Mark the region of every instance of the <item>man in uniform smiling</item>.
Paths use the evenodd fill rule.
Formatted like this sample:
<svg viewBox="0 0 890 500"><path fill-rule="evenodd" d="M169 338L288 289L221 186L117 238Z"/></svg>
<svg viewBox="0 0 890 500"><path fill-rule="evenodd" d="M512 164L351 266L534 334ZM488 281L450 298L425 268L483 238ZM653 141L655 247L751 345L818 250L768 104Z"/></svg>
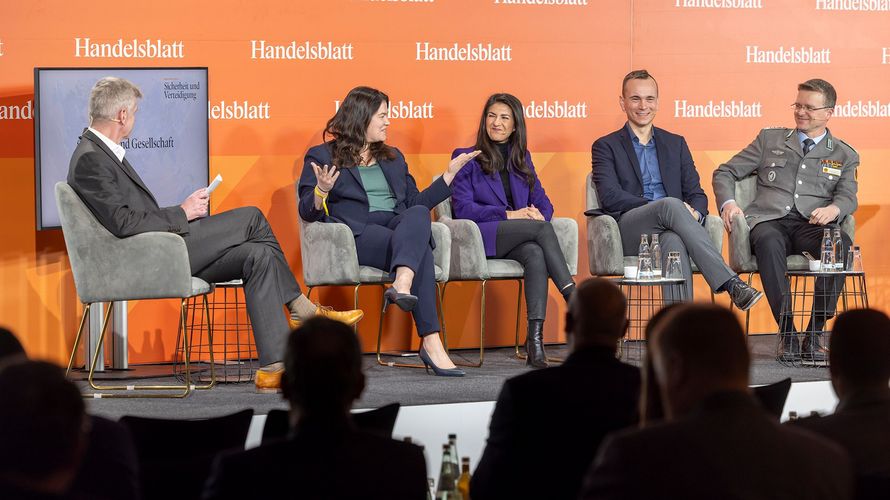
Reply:
<svg viewBox="0 0 890 500"><path fill-rule="evenodd" d="M733 218L741 215L750 228L750 242L772 312L784 336L779 357L784 360L796 359L797 338L790 316L783 322L780 317L783 301L789 291L786 257L806 251L819 256L824 229L837 229L841 221L857 209L857 189L856 170L859 164L859 155L855 150L831 134L827 124L833 114L837 96L833 86L823 79L812 79L798 85L797 99L792 105L796 128L764 128L751 144L715 170L713 177L713 187L726 229L731 232ZM820 342L821 332L827 319L833 315L838 295L843 285L843 277L817 278L814 294L817 299L807 332L817 332L805 338L801 347L805 359L818 361L825 360L825 351ZM744 212L735 201L735 182L753 174L757 174L757 191L754 199ZM852 239L842 231L843 251L845 256Z"/></svg>

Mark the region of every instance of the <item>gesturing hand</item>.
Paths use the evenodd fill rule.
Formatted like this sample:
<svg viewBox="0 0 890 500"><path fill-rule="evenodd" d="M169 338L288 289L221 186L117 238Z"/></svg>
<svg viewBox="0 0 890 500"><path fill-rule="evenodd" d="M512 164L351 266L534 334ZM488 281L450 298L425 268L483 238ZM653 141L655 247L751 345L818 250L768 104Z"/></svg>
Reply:
<svg viewBox="0 0 890 500"><path fill-rule="evenodd" d="M481 153L478 149L469 153L463 153L452 159L446 171L442 176L444 181L449 185L455 176L464 165Z"/></svg>
<svg viewBox="0 0 890 500"><path fill-rule="evenodd" d="M180 206L184 211L188 221L191 221L197 218L205 216L208 212L209 202L209 195L205 187L197 190L187 197L186 199Z"/></svg>
<svg viewBox="0 0 890 500"><path fill-rule="evenodd" d="M732 231L732 225L731 227L732 220L737 214L744 216L742 209L733 201L729 201L723 208L721 212L721 216L725 227L728 233Z"/></svg>
<svg viewBox="0 0 890 500"><path fill-rule="evenodd" d="M531 219L536 220L543 221L546 219L543 215L539 210L539 209L532 204L527 209L529 215Z"/></svg>
<svg viewBox="0 0 890 500"><path fill-rule="evenodd" d="M319 167L315 162L310 162L317 179L317 187L322 191L329 192L333 187L340 174L339 169L335 166L324 165L323 167Z"/></svg>

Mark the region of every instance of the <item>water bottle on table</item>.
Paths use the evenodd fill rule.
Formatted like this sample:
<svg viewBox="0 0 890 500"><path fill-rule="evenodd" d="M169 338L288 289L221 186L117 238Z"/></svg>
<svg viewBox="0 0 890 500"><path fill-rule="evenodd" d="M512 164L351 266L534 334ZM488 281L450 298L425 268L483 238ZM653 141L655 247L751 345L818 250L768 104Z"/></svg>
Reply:
<svg viewBox="0 0 890 500"><path fill-rule="evenodd" d="M652 262L649 243L646 234L641 235L641 240L638 253L638 280L649 280L653 278Z"/></svg>
<svg viewBox="0 0 890 500"><path fill-rule="evenodd" d="M830 229L826 228L823 232L823 237L821 247L821 272L830 272L834 271L835 253Z"/></svg>

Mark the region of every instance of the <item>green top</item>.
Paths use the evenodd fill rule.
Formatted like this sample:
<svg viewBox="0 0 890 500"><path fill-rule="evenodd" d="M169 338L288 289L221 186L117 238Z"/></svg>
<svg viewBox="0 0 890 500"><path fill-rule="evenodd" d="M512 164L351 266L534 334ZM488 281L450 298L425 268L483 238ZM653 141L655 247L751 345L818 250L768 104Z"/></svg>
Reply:
<svg viewBox="0 0 890 500"><path fill-rule="evenodd" d="M360 177L369 201L369 211L393 211L396 205L396 199L392 192L380 166L376 163L368 166L357 166Z"/></svg>

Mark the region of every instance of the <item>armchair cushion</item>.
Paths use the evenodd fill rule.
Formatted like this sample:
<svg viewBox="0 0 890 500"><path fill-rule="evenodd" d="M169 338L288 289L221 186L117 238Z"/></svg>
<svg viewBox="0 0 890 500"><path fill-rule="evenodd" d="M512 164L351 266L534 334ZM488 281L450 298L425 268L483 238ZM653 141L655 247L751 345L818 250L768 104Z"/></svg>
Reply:
<svg viewBox="0 0 890 500"><path fill-rule="evenodd" d="M306 285L310 287L325 285L355 285L361 282L361 277L354 237L351 230L347 225L340 223L306 222L300 218L301 253L304 280Z"/></svg>
<svg viewBox="0 0 890 500"><path fill-rule="evenodd" d="M594 217L588 217L587 222L588 231L587 240L588 246L589 268L592 275L599 276L606 276L623 275L623 265L636 265L636 256L629 257L633 263L626 264L619 230L617 222L614 218L608 215L602 215Z"/></svg>
<svg viewBox="0 0 890 500"><path fill-rule="evenodd" d="M578 225L576 219L561 217L554 217L551 222L558 239L571 275L576 275L578 267Z"/></svg>

